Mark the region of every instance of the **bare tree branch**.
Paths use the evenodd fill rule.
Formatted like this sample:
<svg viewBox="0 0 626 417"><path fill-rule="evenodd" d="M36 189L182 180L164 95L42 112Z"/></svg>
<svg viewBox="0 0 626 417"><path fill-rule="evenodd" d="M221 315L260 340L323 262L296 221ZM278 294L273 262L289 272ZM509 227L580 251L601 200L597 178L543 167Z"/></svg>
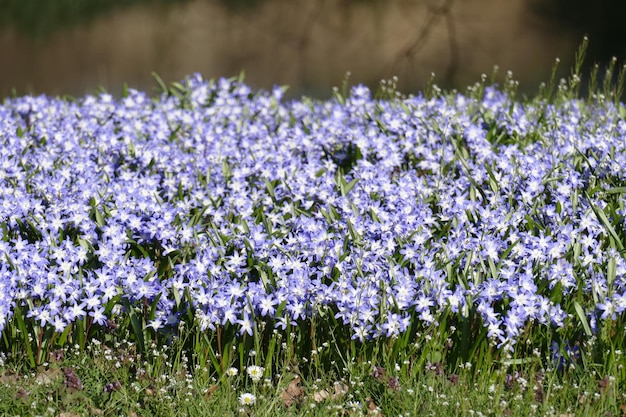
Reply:
<svg viewBox="0 0 626 417"><path fill-rule="evenodd" d="M444 19L447 28L450 53L450 62L446 71L445 80L451 82L457 72L459 63L459 47L456 34L456 26L451 11L455 0L445 0L441 6L429 7L429 14L425 23L414 38L397 53L389 72L394 73L405 62L409 67L413 67L415 57L426 44L432 31L442 18Z"/></svg>
<svg viewBox="0 0 626 417"><path fill-rule="evenodd" d="M448 37L450 52L450 60L446 71L445 78L446 83L450 84L453 80L459 67L460 55L455 22L452 15L452 10L451 8L452 4L450 4L446 13L445 14L445 19L448 32Z"/></svg>

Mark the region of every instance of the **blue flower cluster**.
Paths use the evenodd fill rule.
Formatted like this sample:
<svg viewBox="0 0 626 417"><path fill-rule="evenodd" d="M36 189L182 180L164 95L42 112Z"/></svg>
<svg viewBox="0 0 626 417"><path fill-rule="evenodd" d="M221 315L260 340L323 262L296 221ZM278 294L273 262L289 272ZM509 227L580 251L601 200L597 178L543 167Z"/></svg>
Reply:
<svg viewBox="0 0 626 417"><path fill-rule="evenodd" d="M335 316L359 340L400 335L417 321L430 325L447 309L460 317L478 312L492 340L501 345L514 343L529 322L561 328L569 318L564 306L574 299L583 300L592 329L626 310L626 262L624 258L624 207L626 188L626 123L612 104L588 108L582 101L516 103L496 88L486 88L480 100L459 94L427 98L420 96L386 101L372 99L369 89L357 85L345 99L282 101L283 89L256 93L235 80L205 81L198 75L187 78L177 91L154 99L134 89L119 101L106 93L70 101L42 96L7 99L0 108L0 327L5 328L17 305L41 326L60 332L77 319L86 319L104 326L131 305L156 305L150 326L157 330L177 324L180 312L189 309L202 330L228 325L251 335L260 320L270 320L279 328L317 316Z"/></svg>

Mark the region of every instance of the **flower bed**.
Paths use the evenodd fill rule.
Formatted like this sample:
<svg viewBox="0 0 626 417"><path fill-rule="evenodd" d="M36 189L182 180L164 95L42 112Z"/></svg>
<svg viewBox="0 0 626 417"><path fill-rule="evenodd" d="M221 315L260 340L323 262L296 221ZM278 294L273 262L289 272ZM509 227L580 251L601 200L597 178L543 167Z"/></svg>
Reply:
<svg viewBox="0 0 626 417"><path fill-rule="evenodd" d="M396 337L437 324L443 317L457 324L471 316L492 345L511 349L531 326L588 338L602 331L622 334L626 304L626 262L624 258L624 207L626 186L626 126L622 106L602 99L589 104L579 99L514 101L505 91L479 85L462 94L374 99L366 87L356 86L348 94L325 101L284 101L282 88L256 93L237 80L208 81L193 75L155 99L130 89L120 101L105 93L69 101L42 96L7 99L0 108L0 326L6 338L25 328L34 329L34 339L59 335L57 342L91 328L114 328L126 320L136 332L167 332L184 320L207 332L226 327L251 336L262 324L289 330L310 322L328 320L347 330L355 341Z"/></svg>

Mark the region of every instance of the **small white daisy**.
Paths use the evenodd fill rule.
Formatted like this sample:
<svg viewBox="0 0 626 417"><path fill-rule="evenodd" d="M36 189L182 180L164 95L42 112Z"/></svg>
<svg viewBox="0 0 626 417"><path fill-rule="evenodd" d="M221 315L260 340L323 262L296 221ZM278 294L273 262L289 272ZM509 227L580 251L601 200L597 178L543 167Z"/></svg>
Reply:
<svg viewBox="0 0 626 417"><path fill-rule="evenodd" d="M239 396L239 400L240 404L245 406L250 405L254 405L256 401L256 397L254 394L248 393L244 393Z"/></svg>
<svg viewBox="0 0 626 417"><path fill-rule="evenodd" d="M256 382L260 381L263 376L264 372L265 369L262 367L253 365L248 367L247 368L246 370L252 381Z"/></svg>

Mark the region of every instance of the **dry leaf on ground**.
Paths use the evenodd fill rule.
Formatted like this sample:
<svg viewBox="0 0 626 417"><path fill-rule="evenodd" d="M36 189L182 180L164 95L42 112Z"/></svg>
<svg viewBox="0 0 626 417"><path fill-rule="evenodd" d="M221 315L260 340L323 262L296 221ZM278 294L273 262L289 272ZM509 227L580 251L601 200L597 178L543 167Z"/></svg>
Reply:
<svg viewBox="0 0 626 417"><path fill-rule="evenodd" d="M337 381L334 384L334 391L332 396L329 391L325 389L323 389L314 393L313 396L314 401L319 402L317 403L327 400L329 397L333 400L337 400L341 398L349 392L349 387L344 383Z"/></svg>
<svg viewBox="0 0 626 417"><path fill-rule="evenodd" d="M326 390L325 389L318 391L314 392L313 397L314 401L318 403L322 402L329 398L330 398L330 393Z"/></svg>
<svg viewBox="0 0 626 417"><path fill-rule="evenodd" d="M63 376L60 369L57 367L52 367L48 369L41 369L38 373L36 377L36 381L44 385L49 385L54 383L61 379Z"/></svg>
<svg viewBox="0 0 626 417"><path fill-rule="evenodd" d="M289 384L287 388L282 392L281 396L283 403L287 408L298 402L303 398L304 392L300 385L301 378L297 375Z"/></svg>
<svg viewBox="0 0 626 417"><path fill-rule="evenodd" d="M207 400L207 401L212 397L215 392L219 387L220 386L216 384L211 386L210 386L205 394L205 400Z"/></svg>
<svg viewBox="0 0 626 417"><path fill-rule="evenodd" d="M349 387L344 383L339 382L335 382L334 387L335 392L332 399L336 400L342 397L349 392Z"/></svg>
<svg viewBox="0 0 626 417"><path fill-rule="evenodd" d="M8 371L4 370L0 376L0 383L4 385L9 384L15 384L19 383L20 378L18 374Z"/></svg>
<svg viewBox="0 0 626 417"><path fill-rule="evenodd" d="M370 415L374 415L382 417L384 417L385 416L381 413L380 409L370 397L369 396L366 400L367 407L368 409L367 414Z"/></svg>

